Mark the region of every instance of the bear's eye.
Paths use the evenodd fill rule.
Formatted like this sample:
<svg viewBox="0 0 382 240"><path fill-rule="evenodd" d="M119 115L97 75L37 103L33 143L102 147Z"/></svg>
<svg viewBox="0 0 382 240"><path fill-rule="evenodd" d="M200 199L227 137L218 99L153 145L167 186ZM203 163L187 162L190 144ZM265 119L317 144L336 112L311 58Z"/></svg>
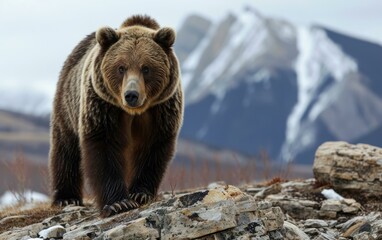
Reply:
<svg viewBox="0 0 382 240"><path fill-rule="evenodd" d="M149 67L145 66L143 66L141 70L143 74L148 74L150 70Z"/></svg>
<svg viewBox="0 0 382 240"><path fill-rule="evenodd" d="M126 69L125 67L121 66L118 68L118 72L121 74L125 73Z"/></svg>

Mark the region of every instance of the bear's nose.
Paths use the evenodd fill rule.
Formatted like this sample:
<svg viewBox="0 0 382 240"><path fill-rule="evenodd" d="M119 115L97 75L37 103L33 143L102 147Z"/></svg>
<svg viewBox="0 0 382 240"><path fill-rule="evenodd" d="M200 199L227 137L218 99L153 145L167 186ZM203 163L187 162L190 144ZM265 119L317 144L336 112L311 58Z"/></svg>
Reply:
<svg viewBox="0 0 382 240"><path fill-rule="evenodd" d="M140 94L136 91L126 91L125 94L125 99L127 103L130 107L134 107L137 106L139 95Z"/></svg>

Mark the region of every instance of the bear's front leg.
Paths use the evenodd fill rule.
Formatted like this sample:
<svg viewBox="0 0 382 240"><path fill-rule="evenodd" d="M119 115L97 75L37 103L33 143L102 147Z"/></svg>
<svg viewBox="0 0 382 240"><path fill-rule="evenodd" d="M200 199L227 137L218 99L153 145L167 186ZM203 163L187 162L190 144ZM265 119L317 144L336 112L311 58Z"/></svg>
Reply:
<svg viewBox="0 0 382 240"><path fill-rule="evenodd" d="M111 134L113 131L108 132L108 131L103 130L82 137L82 150L85 175L88 179L91 187L95 194L97 204L101 211L101 217L107 217L122 212L130 210L140 206L135 201L128 199L127 189L124 178L123 170L125 167L125 161L123 155L121 139Z"/></svg>
<svg viewBox="0 0 382 240"><path fill-rule="evenodd" d="M150 202L154 199L156 195L161 182L166 170L168 164L173 157L175 149L176 136L169 138L165 140L158 141L141 149L137 149L135 153L135 167L136 171L132 180L129 187L129 198L137 202L141 205L146 204Z"/></svg>

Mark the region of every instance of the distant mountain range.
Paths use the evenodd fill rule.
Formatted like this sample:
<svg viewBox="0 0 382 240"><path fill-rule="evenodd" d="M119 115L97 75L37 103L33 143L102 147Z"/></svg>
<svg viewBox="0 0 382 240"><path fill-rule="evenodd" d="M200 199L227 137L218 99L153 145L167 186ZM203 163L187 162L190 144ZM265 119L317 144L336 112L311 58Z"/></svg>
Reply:
<svg viewBox="0 0 382 240"><path fill-rule="evenodd" d="M188 17L179 31L178 38L175 48L181 63L186 100L185 119L181 136L217 147L232 149L246 154L253 155L264 149L268 151L272 158L285 161L293 160L302 163L312 163L315 149L324 141L341 140L382 145L382 61L382 46L358 39L318 26L303 28L297 27L286 21L267 17L248 7L238 14L231 13L219 21L214 22L197 15Z"/></svg>
<svg viewBox="0 0 382 240"><path fill-rule="evenodd" d="M263 150L267 151L273 159L281 161L293 160L299 163L312 164L315 150L323 141L336 140L369 143L378 146L382 145L382 57L382 46L348 36L320 26L298 27L286 21L264 16L250 7L246 7L240 12L228 14L218 21L212 21L198 15L188 16L178 32L175 50L181 63L186 102L184 123L181 134L180 155L187 144L188 152L193 149L209 159L213 157L215 151L223 153L220 148L239 155L244 159L249 159ZM28 91L22 99L12 97L16 94L3 89L0 93L0 108L7 110L0 113L0 152L15 146L25 149L37 159L46 158L49 145L47 135L48 119L43 120L44 126L42 132L37 123L29 120L34 118L30 113L49 113L51 98L38 92ZM37 135L40 142L30 145L28 140ZM17 120L17 111L23 112L21 120ZM30 122L24 125L19 122L26 118ZM15 131L23 131L18 135L14 135ZM12 157L5 154L6 158Z"/></svg>

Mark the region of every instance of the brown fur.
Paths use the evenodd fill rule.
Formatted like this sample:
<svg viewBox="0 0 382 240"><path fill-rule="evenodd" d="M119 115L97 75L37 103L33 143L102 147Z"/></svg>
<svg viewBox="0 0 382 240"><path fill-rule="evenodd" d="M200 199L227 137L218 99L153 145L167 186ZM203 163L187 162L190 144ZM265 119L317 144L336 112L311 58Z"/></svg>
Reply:
<svg viewBox="0 0 382 240"><path fill-rule="evenodd" d="M160 27L158 23L155 20L148 16L147 16L136 15L131 17L126 20L121 24L121 28L123 28L131 26L138 25L142 26L156 30L158 30Z"/></svg>
<svg viewBox="0 0 382 240"><path fill-rule="evenodd" d="M146 16L133 16L125 21L118 30L106 27L101 29L85 38L70 54L63 67L57 86L51 123L50 175L52 180L53 203L63 205L70 203L82 204L83 179L87 179L94 193L98 206L106 211L105 216L130 209L147 202L155 196L168 164L174 155L176 140L183 118L183 100L177 59L172 49L175 35L172 29L162 28L152 19ZM131 90L138 92L139 96L136 107L131 107L125 98L125 94Z"/></svg>

